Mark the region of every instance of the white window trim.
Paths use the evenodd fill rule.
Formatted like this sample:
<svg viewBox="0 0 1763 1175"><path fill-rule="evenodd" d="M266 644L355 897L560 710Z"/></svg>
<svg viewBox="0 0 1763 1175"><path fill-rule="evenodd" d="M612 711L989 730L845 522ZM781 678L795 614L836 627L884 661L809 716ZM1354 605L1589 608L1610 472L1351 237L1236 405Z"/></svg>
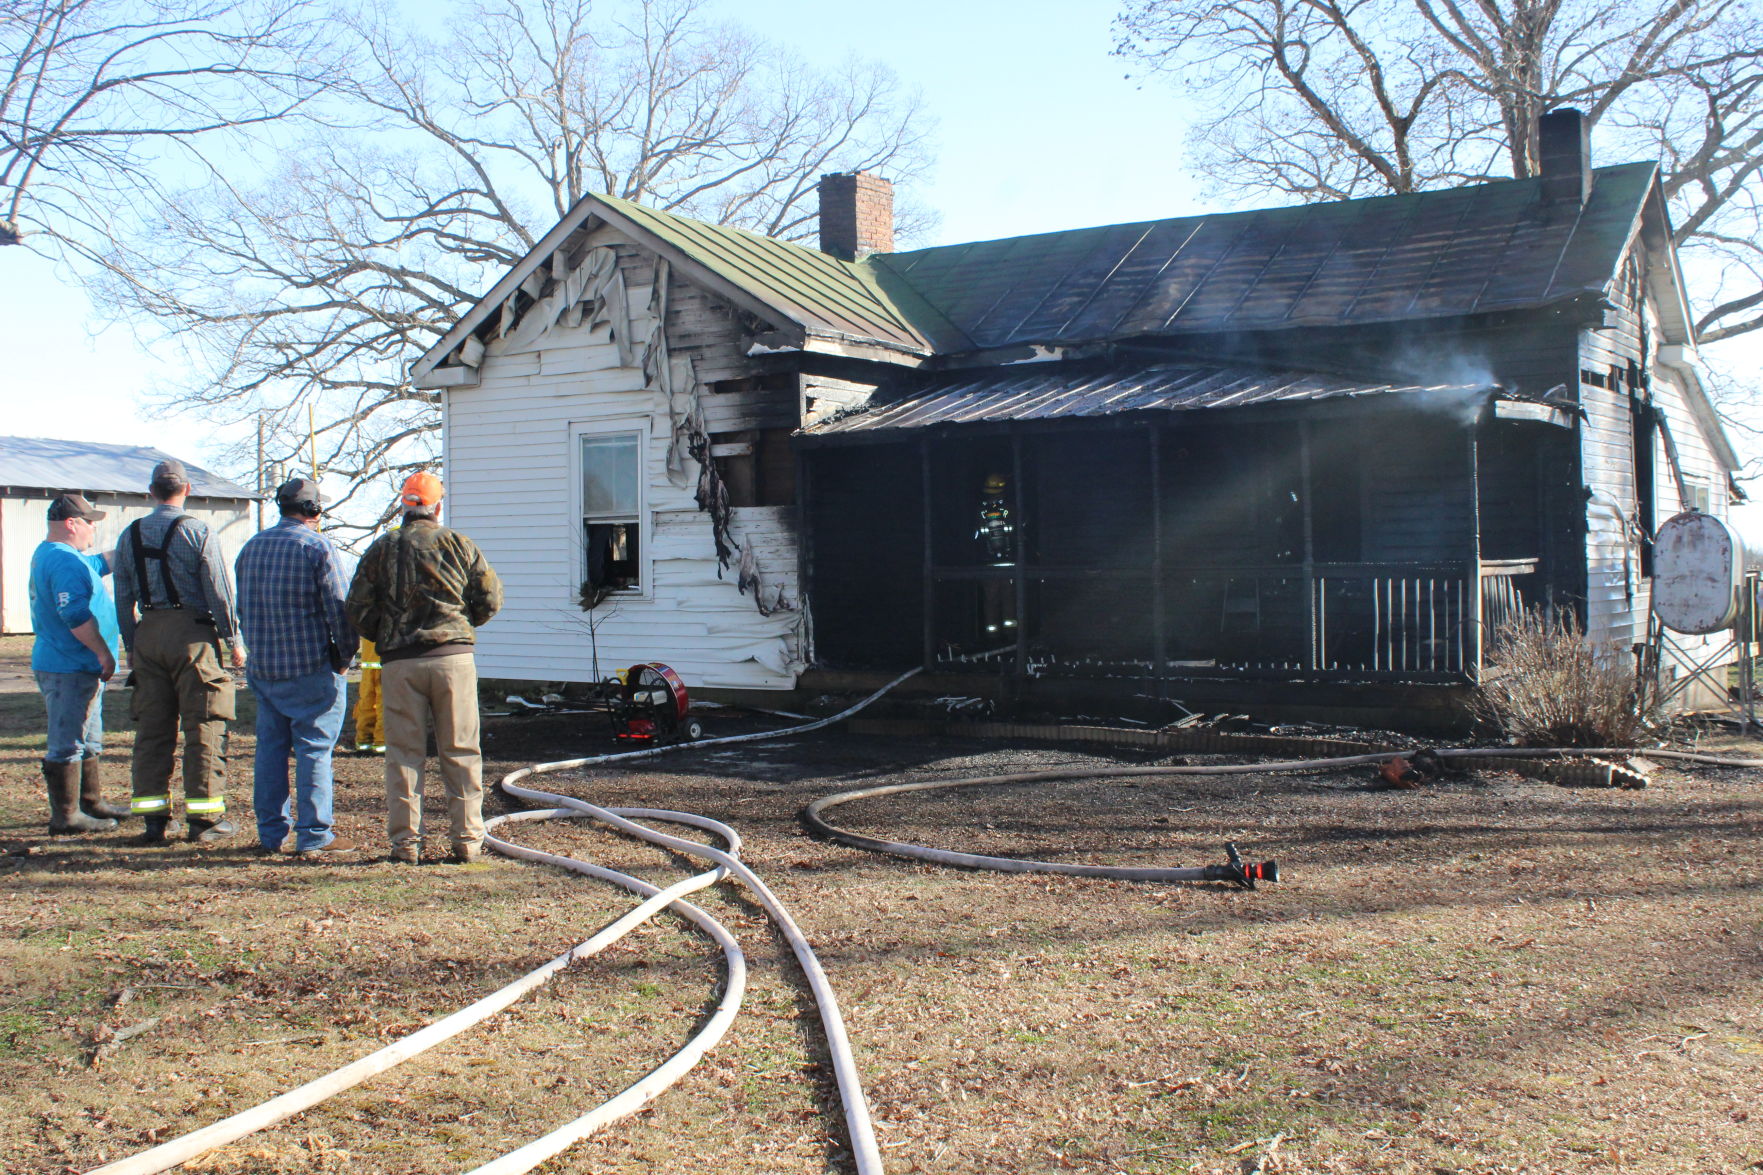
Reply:
<svg viewBox="0 0 1763 1175"><path fill-rule="evenodd" d="M584 525L586 514L583 494L582 439L635 434L638 442L637 490L638 494L637 523L639 535L639 588L634 591L628 590L611 593L615 598L629 600L654 598L653 518L649 495L650 421L647 416L569 423L569 436L571 480L571 512L568 522L567 564L569 589L573 597L585 578Z"/></svg>

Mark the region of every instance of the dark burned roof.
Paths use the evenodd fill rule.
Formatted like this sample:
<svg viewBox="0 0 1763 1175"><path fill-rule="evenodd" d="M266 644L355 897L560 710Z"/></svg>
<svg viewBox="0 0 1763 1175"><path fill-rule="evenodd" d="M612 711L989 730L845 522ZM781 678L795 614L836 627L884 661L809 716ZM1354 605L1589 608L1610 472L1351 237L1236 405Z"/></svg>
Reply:
<svg viewBox="0 0 1763 1175"><path fill-rule="evenodd" d="M1652 163L1599 168L1587 205L1544 201L1539 180L1502 181L1440 191L1074 230L869 257L883 290L908 289L947 321L919 323L943 352L1033 344L1071 344L1135 336L1367 324L1533 308L1607 290L1640 218L1657 170Z"/></svg>
<svg viewBox="0 0 1763 1175"><path fill-rule="evenodd" d="M815 425L805 431L809 436L831 436L937 425L1091 417L1142 411L1179 411L1237 408L1275 403L1400 394L1436 396L1443 403L1456 404L1492 388L1486 384L1393 384L1308 372L1193 364L1169 364L1131 370L1078 370L1068 364L1045 363L946 376L900 400Z"/></svg>
<svg viewBox="0 0 1763 1175"><path fill-rule="evenodd" d="M595 194L586 195L548 235L415 364L414 375L422 380L591 217L615 224L677 263L696 267L714 288L778 325L793 324L805 340L872 345L917 358L1029 345L1064 346L1142 337L1391 323L1530 309L1607 294L1656 184L1656 165L1644 163L1598 168L1587 204L1543 200L1540 180L1511 180L1438 191L1072 230L842 260L805 247Z"/></svg>

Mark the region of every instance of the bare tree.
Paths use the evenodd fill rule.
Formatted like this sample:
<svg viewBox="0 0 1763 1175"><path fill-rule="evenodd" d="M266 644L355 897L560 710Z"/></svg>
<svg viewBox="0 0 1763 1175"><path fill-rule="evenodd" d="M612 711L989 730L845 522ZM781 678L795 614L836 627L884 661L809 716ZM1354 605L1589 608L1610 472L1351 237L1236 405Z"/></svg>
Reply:
<svg viewBox="0 0 1763 1175"><path fill-rule="evenodd" d="M323 88L324 29L306 0L212 0L178 4L163 0L0 0L0 246L31 243L45 252L69 251L90 261L101 258L126 215L164 189L167 174L207 151L224 151L243 131L285 118Z"/></svg>
<svg viewBox="0 0 1763 1175"><path fill-rule="evenodd" d="M1536 173L1536 117L1550 109L1577 106L1595 126L1601 155L1611 160L1660 159L1680 250L1707 260L1719 283L1697 324L1702 341L1713 342L1763 327L1763 220L1757 173L1763 166L1763 26L1753 0L1664 0L1656 5L1597 0L1133 0L1117 20L1120 54L1192 91L1207 112L1195 133L1199 164L1209 177L1238 192L1322 200L1439 187Z"/></svg>
<svg viewBox="0 0 1763 1175"><path fill-rule="evenodd" d="M815 182L822 172L862 168L910 179L926 165L926 119L883 68L853 64L822 74L740 31L708 24L695 0L624 0L614 16L585 0L487 0L457 8L454 35L430 42L401 27L388 11L363 10L346 22L359 54L358 77L331 97L327 117L356 131L333 131L302 144L266 176L216 180L168 205L154 230L118 256L106 288L112 301L164 324L203 364L203 387L178 390L182 403L214 418L262 419L286 460L305 444L309 405L315 405L321 467L357 487L380 486L432 460L439 423L433 394L408 385L404 371L585 192L598 191L787 238L802 238L815 227Z"/></svg>

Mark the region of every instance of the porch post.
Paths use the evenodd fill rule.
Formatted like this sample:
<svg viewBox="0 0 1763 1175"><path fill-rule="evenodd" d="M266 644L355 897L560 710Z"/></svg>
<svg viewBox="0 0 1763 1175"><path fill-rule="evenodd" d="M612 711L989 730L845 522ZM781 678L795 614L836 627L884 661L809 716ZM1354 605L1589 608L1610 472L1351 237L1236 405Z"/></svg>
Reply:
<svg viewBox="0 0 1763 1175"><path fill-rule="evenodd" d="M1312 425L1310 420L1304 418L1298 424L1302 491L1303 574L1306 604L1306 667L1313 671L1320 668L1317 580L1315 568L1314 529L1314 496Z"/></svg>
<svg viewBox="0 0 1763 1175"><path fill-rule="evenodd" d="M1153 677L1159 699L1163 696L1163 685L1167 663L1162 536L1161 457L1162 428L1154 424L1149 431L1149 470L1151 517L1153 539L1151 604L1153 612Z"/></svg>
<svg viewBox="0 0 1763 1175"><path fill-rule="evenodd" d="M812 479L807 456L800 447L791 445L794 452L795 506L794 513L798 538L798 602L802 614L809 617L809 623L802 627L803 639L800 655L805 663L812 663L811 641L813 629L811 612L812 604L814 537L809 505L812 498Z"/></svg>
<svg viewBox="0 0 1763 1175"><path fill-rule="evenodd" d="M932 572L933 562L932 480L928 438L921 438L918 447L921 469L922 552L923 669L927 674L934 670L936 646L935 584Z"/></svg>
<svg viewBox="0 0 1763 1175"><path fill-rule="evenodd" d="M1466 452L1470 531L1469 536L1469 558L1466 569L1465 612L1468 628L1465 644L1466 662L1464 668L1472 682L1479 682L1485 641L1481 573L1481 553L1480 544L1478 415L1468 423Z"/></svg>
<svg viewBox="0 0 1763 1175"><path fill-rule="evenodd" d="M1027 528L1024 507L1026 493L1021 430L1013 427L1011 431L1012 484L1015 488L1015 575L1014 586L1016 627L1015 672L1018 677L1026 677L1027 667L1027 579L1026 574Z"/></svg>

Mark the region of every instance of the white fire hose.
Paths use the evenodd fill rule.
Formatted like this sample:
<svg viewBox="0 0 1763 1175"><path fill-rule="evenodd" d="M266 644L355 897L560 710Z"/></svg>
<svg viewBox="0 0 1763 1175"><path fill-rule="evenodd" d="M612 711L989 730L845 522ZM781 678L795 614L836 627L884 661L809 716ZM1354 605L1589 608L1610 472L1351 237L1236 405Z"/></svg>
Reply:
<svg viewBox="0 0 1763 1175"><path fill-rule="evenodd" d="M592 816L632 836L709 862L715 867L663 889L617 870L515 844L487 832L486 843L504 855L557 866L614 883L648 898L584 942L496 992L377 1051L263 1103L129 1157L92 1169L88 1175L154 1175L281 1122L435 1047L500 1012L577 961L596 954L667 908L699 926L723 951L726 969L725 989L716 1012L680 1051L609 1101L536 1140L476 1169L471 1175L514 1175L531 1170L601 1127L634 1113L685 1075L726 1032L744 997L746 964L737 942L716 920L681 898L733 875L745 882L778 924L802 966L820 1008L860 1175L880 1175L883 1168L842 1019L823 969L784 906L738 858L739 834L720 822L693 814L645 808L603 808L569 797L519 787L518 779L616 760L644 758L677 748L664 747L537 765L512 772L501 784L512 795L558 806L500 816L486 822L486 830L521 821ZM782 737L817 730L856 713L919 670L914 669L838 715L783 730L733 736L680 745L707 746ZM634 818L658 820L700 828L722 839L727 850L665 834L632 822Z"/></svg>
<svg viewBox="0 0 1763 1175"><path fill-rule="evenodd" d="M506 775L500 786L515 797L556 806L495 817L485 828L529 821L590 816L633 837L708 862L714 867L662 889L631 875L583 861L522 846L489 834L485 841L499 853L598 877L645 896L646 900L580 944L507 986L411 1035L280 1096L130 1157L93 1169L87 1175L154 1175L296 1115L450 1039L509 1006L577 961L599 952L667 908L705 931L724 953L725 987L716 1011L682 1049L612 1099L543 1136L474 1170L471 1175L522 1175L590 1134L641 1109L687 1073L726 1033L745 996L746 962L738 944L722 925L683 897L732 876L744 882L779 927L806 975L820 1011L859 1175L882 1175L881 1158L844 1023L824 970L784 905L738 857L740 839L734 829L705 816L657 809L600 807L578 799L520 786L530 776L653 756L688 747L697 748L787 737L825 728L860 711L920 670L914 669L835 716L788 728L535 765ZM1244 883L1242 864L1232 851L1233 866L1168 869L1077 865L958 853L866 837L835 828L820 816L828 808L860 798L933 789L1085 778L1236 774L1330 769L1384 762L1399 750L1335 758L1251 764L1053 770L857 789L820 798L809 805L803 819L818 832L856 847L961 867L1062 873L1153 881L1232 880ZM1516 749L1438 750L1440 758L1634 753L1622 750ZM724 841L725 849L659 832L633 821L656 820L703 829ZM1655 757L1735 767L1763 767L1763 760L1737 760L1696 753L1648 750ZM1247 867L1268 880L1278 880L1272 862Z"/></svg>
<svg viewBox="0 0 1763 1175"><path fill-rule="evenodd" d="M662 889L636 877L593 864L517 846L490 835L485 840L501 852L562 867L612 882L648 898L582 943L494 993L371 1054L258 1105L130 1157L94 1169L89 1175L154 1175L296 1115L442 1043L491 1017L560 973L573 962L593 956L649 920L662 909L671 909L701 928L722 949L726 965L726 986L717 1011L682 1050L602 1106L524 1147L476 1169L477 1175L523 1173L604 1125L635 1112L679 1079L725 1034L744 996L746 963L737 942L717 921L681 898L720 881L727 873L720 866ZM719 822L691 814L648 809L608 809L607 813L623 823L625 815L696 826L722 838L732 852L739 850L739 835ZM573 806L501 816L485 823L487 828L518 821L578 816Z"/></svg>

